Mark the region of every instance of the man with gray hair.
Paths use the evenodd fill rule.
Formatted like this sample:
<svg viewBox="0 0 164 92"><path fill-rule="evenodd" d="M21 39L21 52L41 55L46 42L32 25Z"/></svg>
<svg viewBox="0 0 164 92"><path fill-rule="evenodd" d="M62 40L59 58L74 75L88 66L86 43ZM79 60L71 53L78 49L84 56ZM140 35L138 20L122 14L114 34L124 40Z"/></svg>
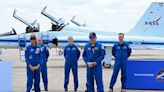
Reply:
<svg viewBox="0 0 164 92"><path fill-rule="evenodd" d="M65 64L64 68L65 70L64 86L65 91L68 91L68 86L67 88L69 81L69 75L71 68L72 70L73 75L74 77L74 91L77 91L78 87L78 64L77 62L80 56L80 52L78 48L79 47L75 45L73 39L72 35L71 37L70 35L68 38L68 45L65 46L64 50Z"/></svg>

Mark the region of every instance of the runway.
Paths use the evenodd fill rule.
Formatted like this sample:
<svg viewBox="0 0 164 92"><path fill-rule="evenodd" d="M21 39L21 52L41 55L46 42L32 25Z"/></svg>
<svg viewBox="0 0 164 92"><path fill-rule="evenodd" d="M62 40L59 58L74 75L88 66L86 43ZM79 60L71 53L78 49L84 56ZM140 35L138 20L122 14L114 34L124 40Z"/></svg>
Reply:
<svg viewBox="0 0 164 92"><path fill-rule="evenodd" d="M19 50L17 49L2 49L2 55L0 55L0 59L3 60L8 60L12 61L13 69L13 92L25 92L26 88L26 66L25 62L20 61L19 54ZM64 76L64 60L63 56L58 56L56 55L56 51L55 49L51 49L50 52L50 57L48 63L48 69L49 87L49 91L47 92L64 92L63 86L64 80L63 82ZM164 60L164 50L133 50L132 56L128 59L139 59L160 60ZM79 65L78 71L79 81L79 85L78 92L84 92L85 88L86 78L86 70L85 65L81 57L80 60L78 62L78 67ZM109 84L113 70L113 67L109 68L111 69L103 68L103 79L105 92L109 91L108 90ZM114 88L114 92L119 92L121 87L120 78L120 74L119 74L117 83L116 84ZM73 92L73 79L72 72L70 75L69 92ZM158 91L145 90L129 90L126 92L156 92ZM42 92L44 92L43 89L43 84L41 80L41 88ZM114 62L115 61L112 61L112 65ZM159 91L160 92L164 92L164 91Z"/></svg>

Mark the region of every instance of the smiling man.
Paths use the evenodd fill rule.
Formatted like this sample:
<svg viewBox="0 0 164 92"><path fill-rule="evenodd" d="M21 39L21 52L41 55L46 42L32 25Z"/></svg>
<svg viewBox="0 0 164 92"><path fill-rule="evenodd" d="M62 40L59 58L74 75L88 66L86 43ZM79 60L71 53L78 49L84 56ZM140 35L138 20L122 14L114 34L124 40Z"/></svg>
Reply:
<svg viewBox="0 0 164 92"><path fill-rule="evenodd" d="M95 40L97 40L96 34L93 32L92 31L89 35L90 42L85 45L83 55L84 62L86 63L87 69L87 88L88 92L95 92L94 85L94 78L95 78L97 86L97 88L98 92L104 92L103 80L102 75L102 67L101 62L104 58L106 54L104 49L101 43Z"/></svg>

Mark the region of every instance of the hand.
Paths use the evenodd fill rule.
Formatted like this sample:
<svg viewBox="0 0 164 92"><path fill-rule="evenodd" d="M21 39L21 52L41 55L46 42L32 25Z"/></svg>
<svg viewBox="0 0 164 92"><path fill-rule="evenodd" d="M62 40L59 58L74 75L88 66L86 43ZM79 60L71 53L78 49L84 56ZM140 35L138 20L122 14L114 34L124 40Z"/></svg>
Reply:
<svg viewBox="0 0 164 92"><path fill-rule="evenodd" d="M35 70L38 70L40 66L39 64L33 68L35 68Z"/></svg>
<svg viewBox="0 0 164 92"><path fill-rule="evenodd" d="M32 66L31 71L34 71L32 72L36 71L35 67L33 67Z"/></svg>
<svg viewBox="0 0 164 92"><path fill-rule="evenodd" d="M34 68L30 63L29 66L32 72L36 71L35 70L35 66Z"/></svg>
<svg viewBox="0 0 164 92"><path fill-rule="evenodd" d="M93 62L93 66L96 66L98 64L95 62Z"/></svg>
<svg viewBox="0 0 164 92"><path fill-rule="evenodd" d="M38 67L36 66L33 68L36 70L38 70Z"/></svg>
<svg viewBox="0 0 164 92"><path fill-rule="evenodd" d="M93 63L92 62L88 62L87 64L89 68L93 68Z"/></svg>

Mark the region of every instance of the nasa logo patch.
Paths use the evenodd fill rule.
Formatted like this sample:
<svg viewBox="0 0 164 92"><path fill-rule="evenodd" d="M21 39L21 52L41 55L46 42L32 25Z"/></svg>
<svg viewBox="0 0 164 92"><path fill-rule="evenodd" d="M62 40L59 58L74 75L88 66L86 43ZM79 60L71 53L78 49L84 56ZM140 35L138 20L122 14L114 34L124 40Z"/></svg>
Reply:
<svg viewBox="0 0 164 92"><path fill-rule="evenodd" d="M122 48L125 50L128 48L125 46Z"/></svg>
<svg viewBox="0 0 164 92"><path fill-rule="evenodd" d="M77 48L73 48L71 49L75 51L76 49Z"/></svg>
<svg viewBox="0 0 164 92"><path fill-rule="evenodd" d="M70 50L70 48L67 48L67 50Z"/></svg>
<svg viewBox="0 0 164 92"><path fill-rule="evenodd" d="M91 50L91 48L88 48L88 50Z"/></svg>
<svg viewBox="0 0 164 92"><path fill-rule="evenodd" d="M29 50L32 52L35 50L33 49Z"/></svg>

